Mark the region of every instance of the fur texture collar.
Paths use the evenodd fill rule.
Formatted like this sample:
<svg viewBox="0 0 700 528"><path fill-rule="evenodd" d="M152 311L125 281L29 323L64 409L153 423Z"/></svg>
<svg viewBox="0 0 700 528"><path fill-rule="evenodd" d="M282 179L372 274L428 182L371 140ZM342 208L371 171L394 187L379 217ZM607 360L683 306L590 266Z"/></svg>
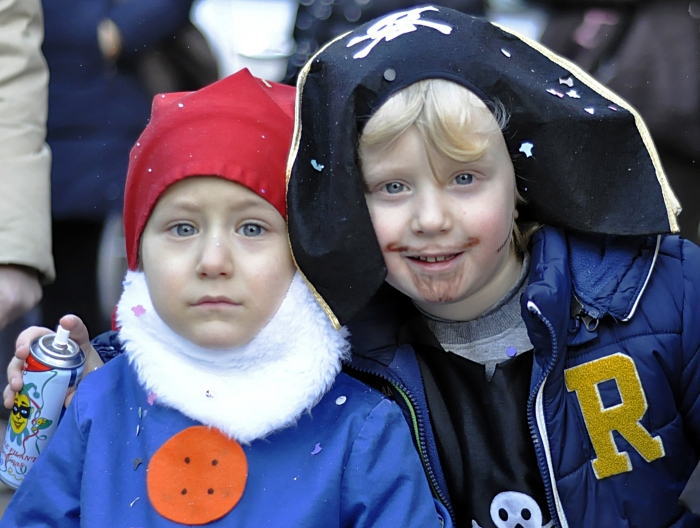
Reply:
<svg viewBox="0 0 700 528"><path fill-rule="evenodd" d="M198 347L171 330L162 320L153 308L143 272L128 271L124 284L124 290L117 308L120 340L143 388L155 394L157 403L170 407L203 424L215 427L240 442L248 443L295 423L302 413L313 407L328 390L341 368L341 361L348 358L350 353L347 330L335 331L328 318L314 298L301 275L297 273L277 313L252 341L241 347L228 350L210 350Z"/></svg>

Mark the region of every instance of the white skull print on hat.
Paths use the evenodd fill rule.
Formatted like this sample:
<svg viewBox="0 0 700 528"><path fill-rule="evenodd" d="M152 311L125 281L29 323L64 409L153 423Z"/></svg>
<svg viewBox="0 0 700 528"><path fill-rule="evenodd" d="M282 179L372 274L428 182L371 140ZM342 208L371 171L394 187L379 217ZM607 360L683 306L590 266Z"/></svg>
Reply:
<svg viewBox="0 0 700 528"><path fill-rule="evenodd" d="M383 39L390 41L404 34L418 30L416 26L425 26L437 30L446 35L451 34L452 28L448 25L421 19L421 14L425 11L438 11L436 7L428 6L405 11L397 12L382 18L367 29L366 35L354 37L348 42L347 47L351 47L370 38L372 42L352 57L355 59L365 58L373 48Z"/></svg>

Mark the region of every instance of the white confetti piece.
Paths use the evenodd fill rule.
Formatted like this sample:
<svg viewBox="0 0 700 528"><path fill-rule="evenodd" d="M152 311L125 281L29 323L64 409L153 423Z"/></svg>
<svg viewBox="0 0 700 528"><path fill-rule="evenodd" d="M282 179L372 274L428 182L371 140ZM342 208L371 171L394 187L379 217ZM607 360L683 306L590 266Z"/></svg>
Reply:
<svg viewBox="0 0 700 528"><path fill-rule="evenodd" d="M570 88L573 87L574 83L572 76L567 78L559 78L559 82L560 84L569 86Z"/></svg>
<svg viewBox="0 0 700 528"><path fill-rule="evenodd" d="M527 158L532 157L532 149L534 148L534 144L530 142L523 142L520 147L519 150L520 152L524 153Z"/></svg>

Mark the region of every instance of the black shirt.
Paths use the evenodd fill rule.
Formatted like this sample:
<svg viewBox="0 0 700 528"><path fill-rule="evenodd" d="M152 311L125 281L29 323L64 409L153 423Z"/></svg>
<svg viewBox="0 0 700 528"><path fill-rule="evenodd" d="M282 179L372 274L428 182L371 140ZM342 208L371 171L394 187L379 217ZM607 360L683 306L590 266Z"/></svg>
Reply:
<svg viewBox="0 0 700 528"><path fill-rule="evenodd" d="M483 365L443 350L433 336L434 346L414 343L424 383L431 423L436 437L437 447L454 510L458 527L472 528L474 520L480 528L522 525L523 528L546 525L550 519L543 482L539 470L527 417L527 406L533 358L531 350L498 364L492 378L488 381ZM430 332L425 322L412 319L412 332ZM428 339L420 339L424 344Z"/></svg>

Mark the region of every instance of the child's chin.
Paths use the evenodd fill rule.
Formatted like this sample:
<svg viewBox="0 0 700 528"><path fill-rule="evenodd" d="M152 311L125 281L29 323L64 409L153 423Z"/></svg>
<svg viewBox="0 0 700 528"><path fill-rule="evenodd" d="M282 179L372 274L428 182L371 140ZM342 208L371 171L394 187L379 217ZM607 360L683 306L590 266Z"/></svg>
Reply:
<svg viewBox="0 0 700 528"><path fill-rule="evenodd" d="M237 339L212 339L211 338L204 340L198 340L195 344L201 348L210 350L213 352L232 349L240 347L248 343L248 341Z"/></svg>
<svg viewBox="0 0 700 528"><path fill-rule="evenodd" d="M438 304L451 304L455 299L454 293L456 287L451 282L443 281L435 281L431 283L422 283L419 281L409 281L391 280L387 279L387 283L417 303Z"/></svg>
<svg viewBox="0 0 700 528"><path fill-rule="evenodd" d="M202 335L193 335L185 336L188 340L198 347L214 351L227 350L240 347L248 343L251 340L245 336L241 336L236 333L216 331L214 328L210 331L202 332Z"/></svg>
<svg viewBox="0 0 700 528"><path fill-rule="evenodd" d="M188 319L181 318L173 321L165 321L170 328L186 340L198 347L213 350L228 350L246 345L251 341L260 330L263 325L258 325L256 321L244 318L241 320L230 317L224 318L202 318L192 317Z"/></svg>

